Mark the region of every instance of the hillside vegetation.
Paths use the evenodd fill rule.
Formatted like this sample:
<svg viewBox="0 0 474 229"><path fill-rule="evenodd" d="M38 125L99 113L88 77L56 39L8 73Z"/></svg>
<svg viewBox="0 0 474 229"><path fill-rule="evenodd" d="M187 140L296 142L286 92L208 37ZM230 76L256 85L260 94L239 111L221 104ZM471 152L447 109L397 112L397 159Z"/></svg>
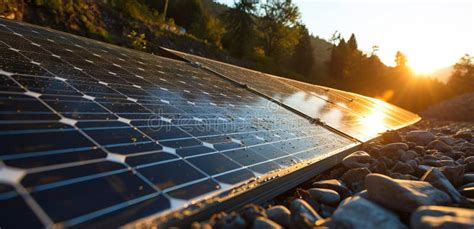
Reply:
<svg viewBox="0 0 474 229"><path fill-rule="evenodd" d="M160 46L171 48L294 79L337 88L380 98L416 112L424 110L429 106L447 98L474 90L473 82L474 76L472 57L464 56L454 68L453 75L447 84L442 83L429 77L417 77L406 65L407 57L400 52L394 55L398 66L392 67L384 65L377 56L377 47L370 53L364 53L358 49L356 37L353 33L347 41L337 31L329 41L311 35L301 21L299 10L291 1L272 1L268 3L252 4L245 1L237 1L233 7L228 7L209 0L170 0L165 16L163 11L166 0L104 0L98 1L74 0L20 0L0 4L0 16L11 19L20 20L115 44L149 52L157 52Z"/></svg>

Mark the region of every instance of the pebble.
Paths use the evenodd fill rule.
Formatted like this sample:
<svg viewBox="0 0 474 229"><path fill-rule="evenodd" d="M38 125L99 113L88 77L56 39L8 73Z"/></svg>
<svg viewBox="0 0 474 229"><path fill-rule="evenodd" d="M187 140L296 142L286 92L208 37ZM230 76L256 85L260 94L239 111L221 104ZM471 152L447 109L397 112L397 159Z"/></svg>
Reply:
<svg viewBox="0 0 474 229"><path fill-rule="evenodd" d="M381 152L385 155L391 158L398 158L403 152L409 149L408 145L405 143L400 142L396 143L391 143L386 145L381 148Z"/></svg>
<svg viewBox="0 0 474 229"><path fill-rule="evenodd" d="M366 188L365 187L365 178L370 172L371 171L366 168L354 168L356 169L351 169L344 173L341 178L348 186L352 191L357 192L361 191Z"/></svg>
<svg viewBox="0 0 474 229"><path fill-rule="evenodd" d="M411 131L406 134L406 140L413 142L414 142L419 145L426 145L435 139L435 135L429 131L415 130L416 131Z"/></svg>
<svg viewBox="0 0 474 229"><path fill-rule="evenodd" d="M345 157L342 161L342 163L345 167L350 168L368 168L370 164L371 158L371 156L367 153L363 151L357 151Z"/></svg>
<svg viewBox="0 0 474 229"><path fill-rule="evenodd" d="M463 130L459 130L454 136L454 138L458 138L463 139L467 141L471 141L472 139L472 134L471 132L473 131L466 129L461 129Z"/></svg>
<svg viewBox="0 0 474 229"><path fill-rule="evenodd" d="M242 228L243 229L247 227L247 223L246 222L240 215L236 213L228 214L222 212L213 216L215 218L211 218L211 222L214 222L213 227L213 228L224 229L228 229L233 228L238 229Z"/></svg>
<svg viewBox="0 0 474 229"><path fill-rule="evenodd" d="M269 219L262 217L257 217L254 222L252 228L253 229L283 229L283 227Z"/></svg>
<svg viewBox="0 0 474 229"><path fill-rule="evenodd" d="M453 186L458 187L461 185L462 185L464 173L465 173L465 166L463 165L459 165L461 166L444 166L440 168L440 170L453 185Z"/></svg>
<svg viewBox="0 0 474 229"><path fill-rule="evenodd" d="M291 223L294 228L310 228L314 225L316 221L322 219L314 209L310 206L304 200L298 199L296 199L291 202L290 208L291 212Z"/></svg>
<svg viewBox="0 0 474 229"><path fill-rule="evenodd" d="M454 145L456 141L452 137L446 136L440 136L442 137L437 138L441 141L445 143L450 146L453 146Z"/></svg>
<svg viewBox="0 0 474 229"><path fill-rule="evenodd" d="M343 199L347 197L351 194L350 190L343 184L338 180L334 179L329 179L331 180L325 180L314 182L312 185L312 187L317 188L323 188L330 189L335 191L340 195L341 199Z"/></svg>
<svg viewBox="0 0 474 229"><path fill-rule="evenodd" d="M402 161L406 162L412 160L418 156L418 154L413 150L409 150L402 153L402 154L400 158Z"/></svg>
<svg viewBox="0 0 474 229"><path fill-rule="evenodd" d="M465 197L470 198L474 198L474 187L463 187L465 188L462 188L458 191Z"/></svg>
<svg viewBox="0 0 474 229"><path fill-rule="evenodd" d="M277 206L270 207L270 208L266 210L267 217L274 222L275 222L284 227L287 228L290 226L291 213L285 206L281 205L275 205Z"/></svg>
<svg viewBox="0 0 474 229"><path fill-rule="evenodd" d="M393 179L387 176L379 174L368 174L365 180L368 193L371 200L373 200L387 208L409 213L413 211L418 207L422 205L441 205L450 203L450 197L445 193L437 189L427 182L421 181L412 181Z"/></svg>
<svg viewBox="0 0 474 229"><path fill-rule="evenodd" d="M435 140L431 142L427 145L428 150L429 149L435 149L442 152L450 152L452 150L450 146L442 141L438 140Z"/></svg>
<svg viewBox="0 0 474 229"><path fill-rule="evenodd" d="M411 216L410 223L411 228L443 228L447 229L451 228L462 229L470 229L474 228L474 210L469 209L459 208L440 206L422 206L415 211Z"/></svg>
<svg viewBox="0 0 474 229"><path fill-rule="evenodd" d="M382 134L382 141L385 145L386 144L397 142L401 142L402 141L402 137L400 135L397 131L388 131Z"/></svg>
<svg viewBox="0 0 474 229"><path fill-rule="evenodd" d="M343 225L345 226L340 228L364 229L395 228L407 228L399 219L397 215L390 211L370 201L363 198L357 196L345 199L336 210L332 216L333 223L336 225Z"/></svg>
<svg viewBox="0 0 474 229"><path fill-rule="evenodd" d="M329 205L333 206L339 204L340 200L340 198L339 194L335 191L330 189L318 188L312 188L308 189L308 191L313 198L318 202Z"/></svg>
<svg viewBox="0 0 474 229"><path fill-rule="evenodd" d="M472 183L474 182L474 173L466 173L465 175L464 173L463 180L463 184Z"/></svg>
<svg viewBox="0 0 474 229"><path fill-rule="evenodd" d="M245 221L251 224L257 217L267 217L266 212L264 208L258 205L251 204L244 207L241 214Z"/></svg>
<svg viewBox="0 0 474 229"><path fill-rule="evenodd" d="M470 157L466 157L464 160L464 163L468 164L469 163L474 162L474 156L468 156Z"/></svg>
<svg viewBox="0 0 474 229"><path fill-rule="evenodd" d="M409 164L398 161L395 165L391 170L393 171L391 172L406 174L413 174L415 171L415 169L411 166Z"/></svg>
<svg viewBox="0 0 474 229"><path fill-rule="evenodd" d="M428 182L435 187L442 191L443 191L449 195L454 203L459 203L461 198L461 195L451 183L445 176L438 168L433 168L427 172L423 176L423 177L419 180Z"/></svg>

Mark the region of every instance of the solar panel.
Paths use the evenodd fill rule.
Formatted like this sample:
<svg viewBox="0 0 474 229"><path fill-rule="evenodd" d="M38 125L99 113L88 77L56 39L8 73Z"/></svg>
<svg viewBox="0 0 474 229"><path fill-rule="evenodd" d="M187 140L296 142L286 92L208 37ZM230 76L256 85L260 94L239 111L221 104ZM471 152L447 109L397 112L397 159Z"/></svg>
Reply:
<svg viewBox="0 0 474 229"><path fill-rule="evenodd" d="M219 74L243 86L251 88L308 116L314 119L320 120L328 125L361 141L366 141L375 137L388 130L397 129L420 120L418 116L412 113L391 105L382 101L351 93L341 91L325 87L305 83L258 72L190 54L164 48L164 50Z"/></svg>
<svg viewBox="0 0 474 229"><path fill-rule="evenodd" d="M171 220L178 213L194 214L209 208L222 200L255 190L288 174L308 168L316 162L357 147L361 144L319 124L309 124L306 118L285 108L253 91L240 87L222 77L187 63L106 44L52 30L12 21L0 20L0 210L0 227L77 227L96 226L111 227L140 222L145 219ZM277 84L272 90L284 90Z"/></svg>

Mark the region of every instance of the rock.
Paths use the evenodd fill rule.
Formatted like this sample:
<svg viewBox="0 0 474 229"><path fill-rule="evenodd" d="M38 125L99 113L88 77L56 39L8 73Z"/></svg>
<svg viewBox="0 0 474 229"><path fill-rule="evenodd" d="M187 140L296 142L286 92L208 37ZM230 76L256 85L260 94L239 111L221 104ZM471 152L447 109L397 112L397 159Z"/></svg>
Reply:
<svg viewBox="0 0 474 229"><path fill-rule="evenodd" d="M345 157L342 161L342 163L345 167L350 168L365 168L369 167L371 159L371 156L367 153L363 151L357 151Z"/></svg>
<svg viewBox="0 0 474 229"><path fill-rule="evenodd" d="M212 225L208 223L203 223L193 222L191 226L191 229L212 229Z"/></svg>
<svg viewBox="0 0 474 229"><path fill-rule="evenodd" d="M411 216L410 223L411 228L439 228L448 229L452 228L461 229L470 229L474 228L474 210L459 208L440 206L422 206L415 211Z"/></svg>
<svg viewBox="0 0 474 229"><path fill-rule="evenodd" d="M418 207L422 205L441 205L450 203L450 197L445 193L435 188L427 182L421 181L412 181L393 179L387 176L379 174L368 174L365 180L367 189L370 199L388 208L409 213L413 211Z"/></svg>
<svg viewBox="0 0 474 229"><path fill-rule="evenodd" d="M262 217L257 217L254 222L252 228L253 229L283 229L283 227L269 219Z"/></svg>
<svg viewBox="0 0 474 229"><path fill-rule="evenodd" d="M474 172L474 162L468 162L470 163L466 163L465 166L465 172Z"/></svg>
<svg viewBox="0 0 474 229"><path fill-rule="evenodd" d="M213 224L213 228L222 229L229 229L233 228L238 229L244 229L248 226L247 225L246 221L238 214L237 215L234 211L232 214L227 214L223 212L213 216L213 218L211 218L211 222L215 222Z"/></svg>
<svg viewBox="0 0 474 229"><path fill-rule="evenodd" d="M450 152L452 150L451 147L442 141L438 140L435 140L431 142L427 145L428 150L429 149L435 149L442 152Z"/></svg>
<svg viewBox="0 0 474 229"><path fill-rule="evenodd" d="M406 174L413 174L415 171L415 169L409 165L409 164L398 161L395 165L391 170L393 171L391 172Z"/></svg>
<svg viewBox="0 0 474 229"><path fill-rule="evenodd" d="M405 143L399 142L397 143L391 143L386 145L382 147L381 151L383 154L384 155L391 158L398 158L403 152L404 151L408 150L409 146Z"/></svg>
<svg viewBox="0 0 474 229"><path fill-rule="evenodd" d="M463 182L461 183L465 184L474 182L474 173L468 173L464 174L463 178Z"/></svg>
<svg viewBox="0 0 474 229"><path fill-rule="evenodd" d="M335 191L340 195L341 199L343 199L347 197L351 194L349 189L343 184L337 180L336 179L333 179L329 180L325 180L314 182L312 185L312 187L317 188L323 188L330 189Z"/></svg>
<svg viewBox="0 0 474 229"><path fill-rule="evenodd" d="M307 204L304 200L298 199L294 199L296 200L293 200L290 206L291 216L291 226L294 228L310 228L314 225L317 220L322 219L315 211L312 207Z"/></svg>
<svg viewBox="0 0 474 229"><path fill-rule="evenodd" d="M465 170L465 166L463 165L459 165L461 166L444 166L440 168L440 170L455 187L459 187L462 183Z"/></svg>
<svg viewBox="0 0 474 229"><path fill-rule="evenodd" d="M397 215L387 210L382 207L363 198L359 197L352 197L344 200L336 210L332 216L332 220L334 221L335 225L339 225L343 228L362 229L366 229L391 228L408 228L400 222Z"/></svg>
<svg viewBox="0 0 474 229"><path fill-rule="evenodd" d="M370 172L367 168L355 168L349 170L345 173L343 174L341 178L348 186L352 191L357 192L362 190L365 189L365 176L371 173Z"/></svg>
<svg viewBox="0 0 474 229"><path fill-rule="evenodd" d="M376 173L387 174L389 173L389 171L386 164L382 161L379 162L375 164L370 167L369 166L370 171L372 171Z"/></svg>
<svg viewBox="0 0 474 229"><path fill-rule="evenodd" d="M472 139L472 135L471 130L465 129L461 129L463 130L459 130L454 136L454 138L458 138L463 139L467 141L471 141Z"/></svg>
<svg viewBox="0 0 474 229"><path fill-rule="evenodd" d="M462 196L464 196L468 198L474 198L474 187L465 187L459 190L459 192L460 192Z"/></svg>
<svg viewBox="0 0 474 229"><path fill-rule="evenodd" d="M285 206L281 205L275 205L277 206L270 207L270 208L266 210L267 217L271 220L286 228L290 227L291 213Z"/></svg>
<svg viewBox="0 0 474 229"><path fill-rule="evenodd" d="M422 146L416 146L414 149L414 151L421 155L424 155L426 151L424 147Z"/></svg>
<svg viewBox="0 0 474 229"><path fill-rule="evenodd" d="M400 158L402 161L406 162L412 160L418 156L418 154L413 150L409 150L402 153L402 154Z"/></svg>
<svg viewBox="0 0 474 229"><path fill-rule="evenodd" d="M465 165L466 164L474 162L474 156L468 156L470 157L466 157L464 160Z"/></svg>
<svg viewBox="0 0 474 229"><path fill-rule="evenodd" d="M419 180L428 182L435 187L446 193L450 196L452 201L455 203L459 203L460 201L461 195L451 183L438 168L433 168L427 172L423 176L423 177Z"/></svg>
<svg viewBox="0 0 474 229"><path fill-rule="evenodd" d="M321 217L325 218L330 217L333 213L335 211L336 207L332 206L328 206L328 205L323 204L321 205L320 206L320 211L317 213L319 213Z"/></svg>
<svg viewBox="0 0 474 229"><path fill-rule="evenodd" d="M388 131L382 134L382 141L385 145L386 144L397 142L401 142L403 140L397 131Z"/></svg>
<svg viewBox="0 0 474 229"><path fill-rule="evenodd" d="M411 131L406 134L406 139L409 141L417 143L418 145L422 145L422 146L426 145L435 139L435 135L428 131L414 130L416 131Z"/></svg>
<svg viewBox="0 0 474 229"><path fill-rule="evenodd" d="M258 217L267 217L265 209L258 205L251 204L246 206L245 206L241 214L244 219L250 224L252 224L254 220Z"/></svg>
<svg viewBox="0 0 474 229"><path fill-rule="evenodd" d="M308 191L313 198L318 202L329 205L333 206L338 204L340 202L340 198L339 194L335 191L330 189L318 188L312 188L308 189Z"/></svg>
<svg viewBox="0 0 474 229"><path fill-rule="evenodd" d="M437 139L445 143L450 146L454 145L455 143L455 139L452 138L448 136L442 136Z"/></svg>

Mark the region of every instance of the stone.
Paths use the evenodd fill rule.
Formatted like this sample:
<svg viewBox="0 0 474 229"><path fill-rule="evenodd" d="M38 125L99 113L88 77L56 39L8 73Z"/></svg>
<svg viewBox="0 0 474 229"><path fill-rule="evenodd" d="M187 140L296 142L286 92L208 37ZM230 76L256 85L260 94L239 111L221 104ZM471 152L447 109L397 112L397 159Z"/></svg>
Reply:
<svg viewBox="0 0 474 229"><path fill-rule="evenodd" d="M332 221L334 221L335 225L340 225L340 228L365 229L394 228L407 228L399 219L397 215L390 211L372 202L360 197L352 197L344 200L336 210L332 216Z"/></svg>
<svg viewBox="0 0 474 229"><path fill-rule="evenodd" d="M454 136L454 138L458 138L463 139L467 141L471 141L472 139L472 131L467 129L461 129L463 130L459 130Z"/></svg>
<svg viewBox="0 0 474 229"><path fill-rule="evenodd" d="M468 162L470 163L466 163L465 166L465 172L474 172L474 162Z"/></svg>
<svg viewBox="0 0 474 229"><path fill-rule="evenodd" d="M465 165L466 164L474 162L474 156L468 156L470 157L466 157L464 160Z"/></svg>
<svg viewBox="0 0 474 229"><path fill-rule="evenodd" d="M402 153L402 154L400 158L402 161L406 162L412 160L418 156L418 154L413 150L409 150Z"/></svg>
<svg viewBox="0 0 474 229"><path fill-rule="evenodd" d="M453 137L446 136L442 136L437 139L445 143L450 146L454 145L455 143L455 139L451 138Z"/></svg>
<svg viewBox="0 0 474 229"><path fill-rule="evenodd" d="M458 191L460 192L462 196L469 198L474 198L474 187L466 187L462 188Z"/></svg>
<svg viewBox="0 0 474 229"><path fill-rule="evenodd" d="M329 205L333 206L338 204L340 202L340 198L339 194L335 191L330 189L318 188L311 188L307 190L313 198L314 199L318 202Z"/></svg>
<svg viewBox="0 0 474 229"><path fill-rule="evenodd" d="M432 228L449 229L453 228L458 229L470 229L474 228L474 210L462 208L449 207L441 206L422 206L417 209L411 216L410 223L411 228Z"/></svg>
<svg viewBox="0 0 474 229"><path fill-rule="evenodd" d="M384 146L383 146L381 150L382 154L388 157L393 158L397 158L405 151L409 149L408 145L405 143L399 142L397 143L391 143Z"/></svg>
<svg viewBox="0 0 474 229"><path fill-rule="evenodd" d="M391 172L406 174L413 174L415 171L415 169L409 165L409 164L398 161L395 165L391 170L393 171Z"/></svg>
<svg viewBox="0 0 474 229"><path fill-rule="evenodd" d="M258 217L267 217L265 209L258 205L250 204L246 206L245 206L242 211L241 214L244 219L250 224Z"/></svg>
<svg viewBox="0 0 474 229"><path fill-rule="evenodd" d="M467 173L465 174L464 174L463 178L463 182L462 182L463 184L472 183L474 182L474 173Z"/></svg>
<svg viewBox="0 0 474 229"><path fill-rule="evenodd" d="M317 212L319 213L321 217L326 218L331 216L335 210L336 208L335 206L331 206L323 204L320 205L320 210Z"/></svg>
<svg viewBox="0 0 474 229"><path fill-rule="evenodd" d="M458 186L462 185L464 173L465 171L465 166L463 165L459 165L461 166L444 166L440 168L440 170L455 187L460 187Z"/></svg>
<svg viewBox="0 0 474 229"><path fill-rule="evenodd" d="M215 222L213 224L213 228L224 229L229 229L233 228L238 229L243 229L247 227L247 224L245 220L238 214L237 215L234 211L232 214L227 214L223 212L216 214L211 218L211 222Z"/></svg>
<svg viewBox="0 0 474 229"><path fill-rule="evenodd" d="M367 153L363 151L357 151L345 157L342 161L342 163L345 167L350 168L365 168L369 167L371 159L371 156Z"/></svg>
<svg viewBox="0 0 474 229"><path fill-rule="evenodd" d="M422 145L422 146L426 145L435 139L435 135L429 131L415 130L416 131L411 131L406 134L406 140L417 143L418 145Z"/></svg>
<svg viewBox="0 0 474 229"><path fill-rule="evenodd" d="M450 152L452 150L451 147L442 141L438 140L435 140L431 142L427 145L428 150L429 149L435 149L442 152Z"/></svg>
<svg viewBox="0 0 474 229"><path fill-rule="evenodd" d="M316 221L322 219L314 209L306 203L306 201L300 199L296 199L291 202L290 208L291 214L291 224L292 228L312 228Z"/></svg>
<svg viewBox="0 0 474 229"><path fill-rule="evenodd" d="M323 188L330 189L335 191L340 195L341 199L343 199L347 197L351 194L350 190L343 184L338 180L334 179L329 179L331 180L325 180L314 182L312 185L312 187L317 188Z"/></svg>
<svg viewBox="0 0 474 229"><path fill-rule="evenodd" d="M390 209L408 213L412 212L418 207L422 205L441 205L450 203L451 201L450 197L445 193L437 189L427 182L421 181L413 181L393 179L387 176L379 174L368 174L365 180L367 189L370 199Z"/></svg>
<svg viewBox="0 0 474 229"><path fill-rule="evenodd" d="M426 151L424 147L422 146L416 146L413 150L419 154L422 155L424 155Z"/></svg>
<svg viewBox="0 0 474 229"><path fill-rule="evenodd" d="M253 229L283 229L283 227L269 219L262 217L257 217L254 221L252 228Z"/></svg>
<svg viewBox="0 0 474 229"><path fill-rule="evenodd" d="M271 207L266 210L267 217L274 222L286 228L290 227L291 213L285 206L281 205L277 205L272 207Z"/></svg>
<svg viewBox="0 0 474 229"><path fill-rule="evenodd" d="M345 183L352 191L357 192L362 190L365 189L365 176L371 173L370 172L367 168L355 168L349 170L345 173L343 174L341 178Z"/></svg>
<svg viewBox="0 0 474 229"><path fill-rule="evenodd" d="M382 134L382 141L385 145L386 144L397 142L401 142L402 140L401 136L400 135L397 131L388 131Z"/></svg>
<svg viewBox="0 0 474 229"><path fill-rule="evenodd" d="M457 203L459 203L461 199L461 195L451 183L445 176L438 168L432 168L432 169L425 173L421 179L419 180L428 182L435 187L442 191L443 191L448 194L451 198L452 202Z"/></svg>

